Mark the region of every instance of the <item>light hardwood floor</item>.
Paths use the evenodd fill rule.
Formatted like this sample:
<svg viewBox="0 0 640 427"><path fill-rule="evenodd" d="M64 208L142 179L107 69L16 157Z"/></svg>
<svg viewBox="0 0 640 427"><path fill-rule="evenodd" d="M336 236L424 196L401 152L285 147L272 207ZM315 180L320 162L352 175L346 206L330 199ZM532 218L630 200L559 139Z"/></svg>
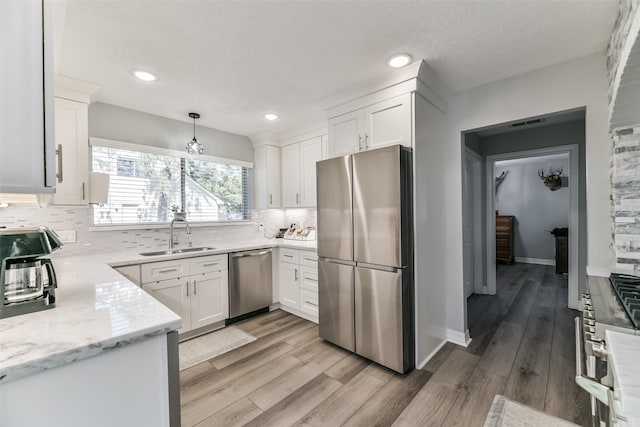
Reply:
<svg viewBox="0 0 640 427"><path fill-rule="evenodd" d="M496 393L586 426L588 419L588 400L574 383L572 320L578 313L566 308L566 277L554 275L552 267L517 264L498 267L498 296L471 296L468 302L469 326L473 341L467 349L449 343L422 369L401 376L319 339L317 325L279 310L239 323L238 327L259 338L252 343L181 372L182 422L184 426L341 426L481 426Z"/></svg>

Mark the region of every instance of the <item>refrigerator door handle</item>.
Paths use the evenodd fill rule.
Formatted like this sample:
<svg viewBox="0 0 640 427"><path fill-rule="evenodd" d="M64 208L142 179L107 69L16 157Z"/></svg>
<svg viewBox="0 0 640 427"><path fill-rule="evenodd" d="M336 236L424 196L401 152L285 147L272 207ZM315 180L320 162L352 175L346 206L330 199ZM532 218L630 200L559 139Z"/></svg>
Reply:
<svg viewBox="0 0 640 427"><path fill-rule="evenodd" d="M350 261L341 259L337 259L325 257L318 257L318 261L323 261L328 263L339 264L349 266L356 266L356 264L354 261Z"/></svg>
<svg viewBox="0 0 640 427"><path fill-rule="evenodd" d="M371 264L359 262L357 262L356 266L363 268L371 269L376 270L383 271L387 272L396 273L401 270L401 268L390 266Z"/></svg>

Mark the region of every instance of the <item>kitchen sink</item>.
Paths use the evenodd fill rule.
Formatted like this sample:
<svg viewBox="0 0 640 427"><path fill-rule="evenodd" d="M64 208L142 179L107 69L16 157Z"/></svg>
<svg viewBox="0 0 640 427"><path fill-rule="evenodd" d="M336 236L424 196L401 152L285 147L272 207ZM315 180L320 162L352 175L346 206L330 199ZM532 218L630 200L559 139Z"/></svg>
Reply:
<svg viewBox="0 0 640 427"><path fill-rule="evenodd" d="M214 250L217 248L211 247L198 247L194 248L190 248L170 249L159 251L148 252L140 253L140 255L145 256L153 256L168 255L186 253L200 252L203 251Z"/></svg>

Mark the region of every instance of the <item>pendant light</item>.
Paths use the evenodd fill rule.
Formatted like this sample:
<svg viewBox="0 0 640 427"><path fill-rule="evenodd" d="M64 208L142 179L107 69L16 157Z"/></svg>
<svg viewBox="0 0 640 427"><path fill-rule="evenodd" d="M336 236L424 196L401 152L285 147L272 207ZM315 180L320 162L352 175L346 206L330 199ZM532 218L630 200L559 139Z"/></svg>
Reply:
<svg viewBox="0 0 640 427"><path fill-rule="evenodd" d="M195 120L200 118L200 114L191 112L189 113L189 117L193 118L193 124L194 134L193 139L186 144L186 152L189 154L204 154L204 148L202 144L197 141L195 133Z"/></svg>

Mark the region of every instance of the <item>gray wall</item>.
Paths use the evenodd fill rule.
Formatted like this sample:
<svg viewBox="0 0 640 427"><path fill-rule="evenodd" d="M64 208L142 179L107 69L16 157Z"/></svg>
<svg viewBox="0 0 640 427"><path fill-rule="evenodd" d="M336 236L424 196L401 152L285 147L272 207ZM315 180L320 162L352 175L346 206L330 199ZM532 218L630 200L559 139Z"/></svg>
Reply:
<svg viewBox="0 0 640 427"><path fill-rule="evenodd" d="M186 120L192 120L186 117L184 122L103 103L97 102L89 105L89 136L125 142L171 149L183 151L187 142L193 138L193 123ZM231 159L253 162L253 149L251 141L248 137L219 130L196 125L196 136L199 142L204 145L206 155L216 156Z"/></svg>
<svg viewBox="0 0 640 427"><path fill-rule="evenodd" d="M503 181L496 189L496 208L501 215L514 215L514 257L553 260L555 255L554 246L554 237L547 231L557 227L568 227L569 209L569 190L566 186L554 191L549 190L538 176L538 169L543 169L547 174L550 167L563 167L563 176L568 176L569 168L568 158L552 160L538 157L516 162L509 161L497 162L494 170L497 177L505 170L509 171Z"/></svg>

